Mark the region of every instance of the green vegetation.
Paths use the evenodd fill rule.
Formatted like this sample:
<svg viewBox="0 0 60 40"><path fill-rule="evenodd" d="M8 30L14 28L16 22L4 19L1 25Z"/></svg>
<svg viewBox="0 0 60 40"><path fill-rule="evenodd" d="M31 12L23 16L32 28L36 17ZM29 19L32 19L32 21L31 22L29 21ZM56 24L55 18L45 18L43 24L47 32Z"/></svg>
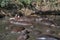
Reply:
<svg viewBox="0 0 60 40"><path fill-rule="evenodd" d="M20 13L20 12L23 13L23 15L30 15L31 13L34 13L35 11L57 11L60 10L60 1L59 0L0 0L0 7L2 11L1 13L5 15L9 15L10 17L11 15L15 15L16 13ZM28 14L29 11L29 14ZM8 10L7 10L8 9ZM24 12L24 13L23 12Z"/></svg>
<svg viewBox="0 0 60 40"><path fill-rule="evenodd" d="M26 5L32 6L29 4L32 4L32 2L38 2L36 4L41 6L39 7L45 6L46 7L47 5L49 9L49 6L52 10L52 8L57 10L58 8L59 10L60 5L58 4L60 4L59 0L12 0L14 1L10 0L0 0L0 6L3 7L8 6L8 4L14 4L18 6L19 5L24 6L28 6Z"/></svg>
<svg viewBox="0 0 60 40"><path fill-rule="evenodd" d="M9 33L10 32L10 30L7 30L5 29L6 27L13 26L9 24L9 22L7 22L10 17L14 17L17 14L20 16L20 15L23 15L23 16L36 16L37 17L37 16L42 16L42 15L37 14L37 13L40 13L41 10L41 13L49 13L49 11L54 11L54 13L57 13L57 12L55 12L55 11L58 11L60 13L60 11L57 10L60 10L60 0L0 0L0 8L2 9L0 10L1 12L0 12L0 18L1 18L2 16L5 16L5 19L4 18L2 20L0 19L0 40L16 40L16 38L17 38L18 34L11 34ZM41 32L44 33L46 29L49 29L49 28L45 28L46 26L40 25L40 24L33 24L34 25L34 30L37 29L40 30ZM56 33L54 34L55 36L60 37L60 28L56 28L56 29L55 28L51 28L52 31L55 31ZM48 16L48 18L51 18L52 19L56 17L57 18L55 21L55 22L60 25L60 19L59 19L60 18L60 15L59 18L55 16L55 17L52 15L49 16L49 15L43 15L43 16ZM29 35L30 35L30 38L28 40L35 40L35 36L33 35L34 33L30 33ZM36 12L37 10L38 12ZM59 20L57 20L58 18ZM50 17L50 16L52 16ZM47 12L46 12L47 11ZM50 13L51 13L51 12ZM33 13L33 14L32 13ZM35 13L36 13L36 14ZM32 14L32 15L31 14ZM37 15L36 14L37 14ZM53 16L53 17L52 17ZM15 26L15 25L14 25ZM43 27L42 26L43 26ZM48 27L48 26L47 26ZM29 28L28 28L29 29ZM34 31L33 31L34 32ZM33 37L32 37L33 36Z"/></svg>

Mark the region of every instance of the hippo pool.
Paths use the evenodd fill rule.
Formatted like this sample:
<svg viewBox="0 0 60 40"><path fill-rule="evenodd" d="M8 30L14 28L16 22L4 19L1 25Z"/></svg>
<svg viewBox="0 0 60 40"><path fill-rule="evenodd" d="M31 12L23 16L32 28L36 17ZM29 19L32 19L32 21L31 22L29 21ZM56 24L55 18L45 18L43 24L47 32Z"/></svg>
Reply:
<svg viewBox="0 0 60 40"><path fill-rule="evenodd" d="M27 40L55 40L60 40L60 39L59 39L60 37L60 33L59 35L60 31L60 28L49 28L43 25L35 24L34 23L34 28L33 28L32 32L30 32L29 36L31 37ZM0 36L3 36L1 37L0 38L0 40L6 40L4 39L8 40L16 40L16 39L19 35L20 34L15 34L15 35L10 33L10 30L7 30L4 28L12 26L10 25L12 24L8 23L7 22L9 18L5 19L7 18L2 18L4 19L0 19ZM42 34L45 33L46 28L47 29L52 29L50 30L55 31L55 34L52 35L55 35L53 36L45 36L45 35L37 37L38 36L33 35L35 32L33 30L38 30L42 32ZM58 18L57 16L56 22L58 25L59 27L60 25L60 15ZM28 25L28 29L31 29L29 27ZM16 26L21 27L19 25ZM56 36L58 36L56 37L53 37ZM15 26L14 24L13 26ZM25 28L27 28L26 26ZM29 24L30 24L30 23L29 22ZM5 35L5 36L4 37L4 35ZM57 37L59 37L59 38L58 38ZM8 38L9 39L7 39L7 38ZM34 38L35 38L36 39L34 39Z"/></svg>

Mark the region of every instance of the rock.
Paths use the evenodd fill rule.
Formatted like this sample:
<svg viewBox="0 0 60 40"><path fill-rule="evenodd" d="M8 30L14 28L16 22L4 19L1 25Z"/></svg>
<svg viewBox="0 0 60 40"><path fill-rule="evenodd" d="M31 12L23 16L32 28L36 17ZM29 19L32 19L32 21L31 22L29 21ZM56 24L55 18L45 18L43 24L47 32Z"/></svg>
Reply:
<svg viewBox="0 0 60 40"><path fill-rule="evenodd" d="M6 30L10 29L8 28L10 27L5 27Z"/></svg>
<svg viewBox="0 0 60 40"><path fill-rule="evenodd" d="M55 37L50 35L42 35L44 36L40 36L35 39L37 40L60 40L60 38Z"/></svg>

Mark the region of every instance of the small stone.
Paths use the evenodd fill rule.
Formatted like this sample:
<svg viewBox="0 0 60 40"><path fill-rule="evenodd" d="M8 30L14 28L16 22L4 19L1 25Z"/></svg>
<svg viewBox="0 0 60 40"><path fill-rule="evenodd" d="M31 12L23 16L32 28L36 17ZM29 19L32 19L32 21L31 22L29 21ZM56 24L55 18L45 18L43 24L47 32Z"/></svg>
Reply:
<svg viewBox="0 0 60 40"><path fill-rule="evenodd" d="M55 25L53 24L50 26L55 27Z"/></svg>
<svg viewBox="0 0 60 40"><path fill-rule="evenodd" d="M5 30L6 28L6 30L10 28L6 27Z"/></svg>
<svg viewBox="0 0 60 40"><path fill-rule="evenodd" d="M29 26L32 28L34 28L34 26Z"/></svg>
<svg viewBox="0 0 60 40"><path fill-rule="evenodd" d="M22 32L17 32L20 33Z"/></svg>
<svg viewBox="0 0 60 40"><path fill-rule="evenodd" d="M15 33L17 32L11 31L11 33Z"/></svg>

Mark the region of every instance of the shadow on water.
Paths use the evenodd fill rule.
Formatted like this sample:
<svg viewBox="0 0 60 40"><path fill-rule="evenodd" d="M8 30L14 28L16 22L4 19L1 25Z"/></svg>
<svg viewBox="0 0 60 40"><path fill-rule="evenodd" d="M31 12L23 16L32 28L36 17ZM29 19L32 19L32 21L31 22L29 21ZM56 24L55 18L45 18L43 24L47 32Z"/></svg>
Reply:
<svg viewBox="0 0 60 40"><path fill-rule="evenodd" d="M36 11L35 13L39 15L39 14L42 15L60 15L60 10L56 10L58 11L55 10L53 11Z"/></svg>

